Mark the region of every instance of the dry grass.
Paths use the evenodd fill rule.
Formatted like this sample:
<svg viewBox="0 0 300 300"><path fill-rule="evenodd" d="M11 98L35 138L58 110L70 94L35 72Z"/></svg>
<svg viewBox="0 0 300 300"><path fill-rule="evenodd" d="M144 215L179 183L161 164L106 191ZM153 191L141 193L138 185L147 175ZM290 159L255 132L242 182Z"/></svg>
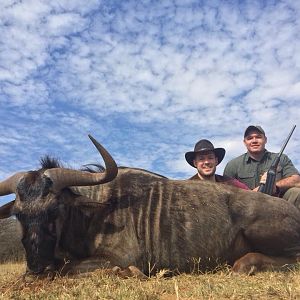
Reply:
<svg viewBox="0 0 300 300"><path fill-rule="evenodd" d="M231 274L230 271L225 268L213 274L188 275L184 274L170 278L162 278L158 275L145 281L140 281L134 278L128 279L122 279L112 276L107 276L100 270L89 274L83 277L57 277L53 280L45 279L24 280L21 275L25 270L25 265L21 263L8 263L0 265L0 299L130 299L154 299L168 300L185 299L300 299L300 268L283 272L267 272L258 274L254 276L239 276Z"/></svg>
<svg viewBox="0 0 300 300"><path fill-rule="evenodd" d="M23 247L21 243L21 228L17 220L13 218L7 219L0 219L0 262L9 261L19 261L24 259L24 251Z"/></svg>
<svg viewBox="0 0 300 300"><path fill-rule="evenodd" d="M158 299L163 300L214 299L300 299L300 267L296 266L293 270L260 273L254 276L241 276L233 275L225 266L216 272L197 275L190 275L184 274L170 278L162 278L162 273L145 281L140 281L134 278L126 279L106 275L103 271L99 270L82 277L57 277L53 280L49 279L40 279L24 280L22 275L25 271L25 262L18 262L25 254L20 242L20 230L15 219L9 219L0 221L0 261L15 261L0 264L0 299L124 299L128 300L139 299L151 300Z"/></svg>

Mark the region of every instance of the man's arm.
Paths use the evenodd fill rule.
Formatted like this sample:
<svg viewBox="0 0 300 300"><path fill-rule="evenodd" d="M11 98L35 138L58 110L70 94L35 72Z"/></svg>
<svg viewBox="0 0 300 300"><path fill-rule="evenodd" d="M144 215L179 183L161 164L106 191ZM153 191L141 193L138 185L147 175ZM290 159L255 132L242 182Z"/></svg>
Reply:
<svg viewBox="0 0 300 300"><path fill-rule="evenodd" d="M287 155L283 154L281 158L282 159L280 164L282 168L282 174L283 178L275 182L273 190L273 195L278 195L285 192L290 188L295 187L300 187L300 176L298 171L294 166L292 162L288 157ZM261 178L259 182L265 184L266 182L267 176L267 172L265 172ZM259 186L255 188L252 190L257 191L258 190Z"/></svg>
<svg viewBox="0 0 300 300"><path fill-rule="evenodd" d="M300 175L295 175L297 174L293 175L292 175L286 178L284 178L276 182L276 187L282 192L283 192L290 188L295 187L300 187Z"/></svg>
<svg viewBox="0 0 300 300"><path fill-rule="evenodd" d="M295 187L300 187L300 176L298 171L295 167L292 162L287 155L283 154L282 157L282 161L281 165L283 170L283 178L279 180L276 183L276 187L281 191L279 192L284 192L290 188Z"/></svg>
<svg viewBox="0 0 300 300"><path fill-rule="evenodd" d="M300 175L294 174L296 175L292 175L286 178L284 178L278 181L274 184L273 195L278 195L279 193L287 191L289 188L296 187L300 187ZM262 177L260 183L264 184L266 183L266 179L267 171ZM257 187L252 190L254 191L258 191L259 187L258 185Z"/></svg>

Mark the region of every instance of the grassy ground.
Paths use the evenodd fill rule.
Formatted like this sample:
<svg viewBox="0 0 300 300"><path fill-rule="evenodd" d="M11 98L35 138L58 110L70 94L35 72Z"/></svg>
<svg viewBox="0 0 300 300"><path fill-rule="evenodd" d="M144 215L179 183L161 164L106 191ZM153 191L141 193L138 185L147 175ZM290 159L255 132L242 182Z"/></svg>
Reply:
<svg viewBox="0 0 300 300"><path fill-rule="evenodd" d="M239 275L239 276L231 274L230 270L225 268L213 274L188 275L184 274L170 278L162 278L158 275L145 281L140 281L134 278L128 279L122 279L112 276L108 276L99 270L82 277L57 277L53 280L49 279L42 279L24 280L21 275L25 270L25 265L22 263L8 263L0 265L0 299L131 299L159 299L163 300L188 299L300 299L300 267L289 271L260 273L254 276Z"/></svg>
<svg viewBox="0 0 300 300"><path fill-rule="evenodd" d="M17 221L13 217L8 219L0 219L0 262L9 261L7 260L14 261L21 261L24 257L24 251L23 247L21 243L21 228Z"/></svg>
<svg viewBox="0 0 300 300"><path fill-rule="evenodd" d="M234 275L225 267L214 273L188 275L184 274L170 278L162 278L161 273L143 282L133 278L125 279L107 275L102 271L97 271L82 277L57 277L53 280L49 279L24 279L21 275L25 273L24 251L20 242L20 230L15 219L8 219L0 221L0 262L4 262L0 266L0 299L112 299L124 299L128 300L139 299L151 300L158 299L162 300L193 299L278 299L300 299L300 265L292 269L279 272L270 272L260 273L254 276L241 276ZM15 261L10 263L6 260Z"/></svg>

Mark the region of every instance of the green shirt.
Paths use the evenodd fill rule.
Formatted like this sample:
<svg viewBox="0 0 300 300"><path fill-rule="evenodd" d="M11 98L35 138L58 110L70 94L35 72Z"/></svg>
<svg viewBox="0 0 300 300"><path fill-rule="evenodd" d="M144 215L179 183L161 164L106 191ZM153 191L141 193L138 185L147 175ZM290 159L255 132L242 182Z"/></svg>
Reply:
<svg viewBox="0 0 300 300"><path fill-rule="evenodd" d="M251 189L252 189L258 186L260 181L260 177L269 169L272 163L277 155L277 153L272 153L266 150L261 160L257 161L250 157L248 153L246 153L228 162L224 170L224 175L235 178L244 183ZM278 165L276 177L276 181L299 173L287 155L282 154Z"/></svg>

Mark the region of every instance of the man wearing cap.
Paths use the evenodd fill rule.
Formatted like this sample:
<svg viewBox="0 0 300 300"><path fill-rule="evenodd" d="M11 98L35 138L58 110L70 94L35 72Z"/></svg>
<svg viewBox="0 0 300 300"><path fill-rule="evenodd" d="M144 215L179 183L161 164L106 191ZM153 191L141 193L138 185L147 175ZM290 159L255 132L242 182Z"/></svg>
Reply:
<svg viewBox="0 0 300 300"><path fill-rule="evenodd" d="M230 178L227 176L223 176L215 174L216 170L216 166L222 161L225 155L225 148L214 148L213 144L209 140L203 139L196 143L194 150L189 152L185 153L185 157L187 161L192 167L197 168L198 173L190 178L190 180L205 180L222 183L235 186L244 189L249 189L246 185L240 182L236 179Z"/></svg>
<svg viewBox="0 0 300 300"><path fill-rule="evenodd" d="M243 143L246 146L247 152L240 156L228 162L224 170L224 175L235 178L244 183L252 190L257 191L261 182L265 184L267 172L278 153L272 153L265 149L265 146L267 142L267 138L262 127L258 125L249 125L245 131ZM276 196L282 197L300 208L300 174L286 154L282 154L280 160L277 170L276 181L273 191L273 195Z"/></svg>

